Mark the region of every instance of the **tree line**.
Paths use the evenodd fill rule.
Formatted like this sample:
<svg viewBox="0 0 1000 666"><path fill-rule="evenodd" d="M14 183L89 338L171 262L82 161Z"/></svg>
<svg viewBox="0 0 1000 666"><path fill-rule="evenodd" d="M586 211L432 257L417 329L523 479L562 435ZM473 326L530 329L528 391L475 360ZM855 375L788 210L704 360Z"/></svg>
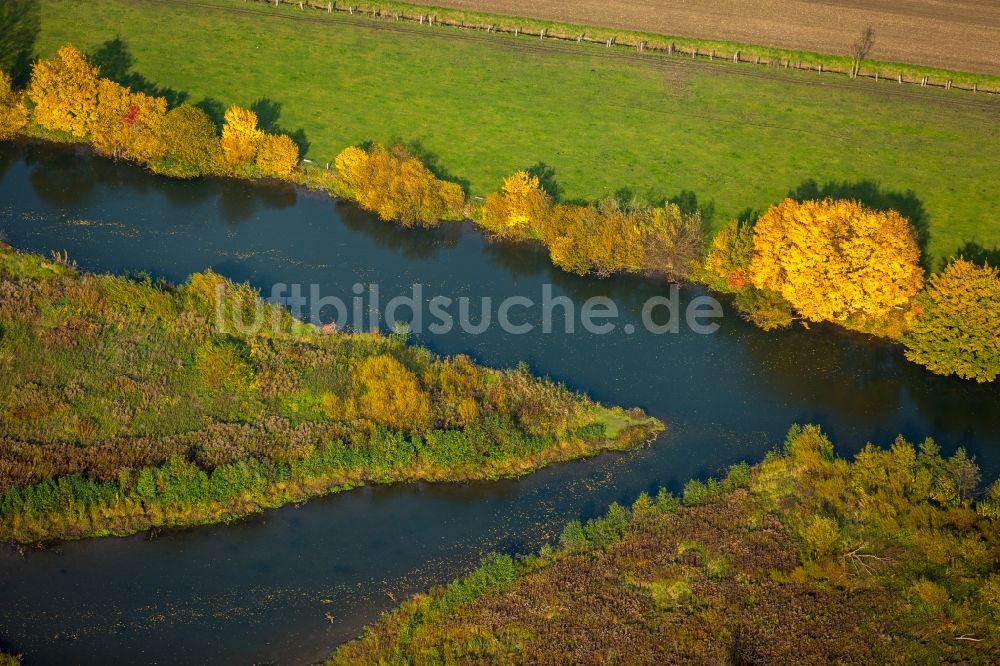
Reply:
<svg viewBox="0 0 1000 666"><path fill-rule="evenodd" d="M0 75L0 140L24 131L53 138L89 141L99 153L143 163L155 172L180 177L219 174L241 177L277 176L348 198L387 221L423 228L470 217L493 237L506 240L542 242L555 265L572 273L605 276L616 273L657 274L672 280L692 280L734 295L735 306L750 321L766 330L824 321L903 342L907 358L937 373L990 383L1000 374L1000 277L996 268L955 257L940 273L927 277L911 223L895 211L875 211L851 200L781 201L755 219L735 220L707 241L700 213L670 203L647 205L610 198L587 205L556 202L534 175L522 170L511 175L480 205L472 205L459 185L440 177L405 147L350 146L337 155L332 170L298 165L298 150L289 137L260 131L255 113L234 105L227 110L220 136L204 111L185 103L167 111L165 99L133 91L105 78L72 46L63 46L54 58L36 62L26 91L15 91L6 75Z"/></svg>

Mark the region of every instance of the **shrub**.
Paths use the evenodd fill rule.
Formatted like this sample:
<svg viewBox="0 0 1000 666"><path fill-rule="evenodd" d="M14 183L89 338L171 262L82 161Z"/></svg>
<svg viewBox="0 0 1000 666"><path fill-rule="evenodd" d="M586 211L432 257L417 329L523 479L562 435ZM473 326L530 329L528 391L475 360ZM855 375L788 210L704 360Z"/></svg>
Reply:
<svg viewBox="0 0 1000 666"><path fill-rule="evenodd" d="M183 104L167 112L160 127L160 135L165 147L164 158L152 164L153 170L173 177L188 178L209 174L219 170L222 156L220 142L214 122L200 108L187 104Z"/></svg>
<svg viewBox="0 0 1000 666"><path fill-rule="evenodd" d="M28 111L23 102L22 94L13 90L11 77L5 72L0 69L0 141L6 140L14 136L24 128L28 121Z"/></svg>
<svg viewBox="0 0 1000 666"><path fill-rule="evenodd" d="M421 226L428 227L437 225L440 221L460 219L464 209L464 194L457 184L439 179L417 159L400 146L394 147L391 151L378 144L367 151L358 147L348 147L335 158L336 169L347 185L355 201L363 208L377 214L384 221L399 221L405 227Z"/></svg>
<svg viewBox="0 0 1000 666"><path fill-rule="evenodd" d="M489 195L483 204L479 223L496 237L510 239L522 239L531 237L533 233L544 221L552 205L551 198L541 187L538 178L522 170L516 172L504 180L501 191Z"/></svg>
<svg viewBox="0 0 1000 666"><path fill-rule="evenodd" d="M244 172L255 160L259 146L264 134L257 126L258 119L254 112L232 104L225 113L221 139L221 146L225 163L232 169L238 173Z"/></svg>
<svg viewBox="0 0 1000 666"><path fill-rule="evenodd" d="M813 516L811 520L804 525L800 533L804 543L804 553L807 559L820 559L833 554L840 540L839 527L834 519L823 516Z"/></svg>
<svg viewBox="0 0 1000 666"><path fill-rule="evenodd" d="M399 430L410 432L424 428L428 421L430 406L428 396L420 385L416 376L394 357L382 354L367 358L359 363L354 376L360 392L358 399L358 408L361 415Z"/></svg>
<svg viewBox="0 0 1000 666"><path fill-rule="evenodd" d="M264 134L261 138L255 160L255 164L261 175L278 178L288 178L298 163L298 148L288 135L280 135Z"/></svg>
<svg viewBox="0 0 1000 666"><path fill-rule="evenodd" d="M716 289L738 291L750 285L750 266L753 256L753 224L734 219L713 238L705 263L705 268L711 277L710 286Z"/></svg>

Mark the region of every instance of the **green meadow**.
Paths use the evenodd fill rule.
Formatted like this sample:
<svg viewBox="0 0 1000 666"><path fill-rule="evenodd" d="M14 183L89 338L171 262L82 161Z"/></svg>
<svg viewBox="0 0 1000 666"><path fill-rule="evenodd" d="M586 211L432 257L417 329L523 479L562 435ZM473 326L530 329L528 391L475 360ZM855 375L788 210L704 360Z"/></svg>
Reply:
<svg viewBox="0 0 1000 666"><path fill-rule="evenodd" d="M67 41L93 54L110 40L121 39L126 49L103 49L105 70L126 65L152 85L219 108L234 103L269 109L273 127L304 134L310 160L327 163L345 146L365 142L415 141L423 154L479 197L497 188L502 177L519 168L545 164L564 199L594 199L626 191L646 201L694 194L715 229L748 209L761 209L789 194L854 196L874 205L898 208L929 232L928 254L943 258L970 240L988 248L1000 245L1000 187L1000 97L717 62L693 62L678 57L630 54L598 46L545 42L531 37L478 33L227 0L195 4L138 0L41 0L42 22L35 52L46 57Z"/></svg>

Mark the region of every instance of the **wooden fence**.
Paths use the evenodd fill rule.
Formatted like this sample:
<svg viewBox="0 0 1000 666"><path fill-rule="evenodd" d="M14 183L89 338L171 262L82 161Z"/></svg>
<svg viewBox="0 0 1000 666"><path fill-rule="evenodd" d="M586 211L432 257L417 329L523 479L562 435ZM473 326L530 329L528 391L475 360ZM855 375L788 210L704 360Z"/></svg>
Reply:
<svg viewBox="0 0 1000 666"><path fill-rule="evenodd" d="M663 54L694 59L729 61L781 69L793 69L849 76L849 71L820 64L805 63L799 60L774 58L744 57L740 50L725 52L694 47L678 47L674 42L652 44L646 40L624 39L620 41L615 35L606 39L597 39L584 33L570 34L555 32L542 28L537 31L516 27L470 23L440 17L432 13L411 15L393 11L383 11L378 8L362 8L351 3L325 2L314 0L251 0L276 6L282 4L331 13L336 12L384 20L409 22L429 26L443 26L490 33L506 33L516 36L535 37L539 39L598 44L610 48ZM973 93L1000 94L1000 90L981 87L976 83L962 85L950 79L932 80L927 74L909 78L902 70L894 76L886 76L876 72L859 72L858 77L919 86L961 90Z"/></svg>

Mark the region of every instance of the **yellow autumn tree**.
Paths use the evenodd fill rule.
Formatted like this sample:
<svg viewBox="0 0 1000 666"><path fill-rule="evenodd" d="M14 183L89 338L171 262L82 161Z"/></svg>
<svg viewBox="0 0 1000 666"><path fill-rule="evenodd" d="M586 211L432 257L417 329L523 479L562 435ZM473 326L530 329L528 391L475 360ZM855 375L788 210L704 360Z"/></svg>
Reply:
<svg viewBox="0 0 1000 666"><path fill-rule="evenodd" d="M906 305L923 285L923 271L919 263L919 251L908 221L894 211L883 212L871 210L854 201L832 200L798 202L786 199L763 214L756 223L753 242L754 250L750 271L754 286L779 293L805 318L812 321L829 321L859 326L884 320L895 307Z"/></svg>
<svg viewBox="0 0 1000 666"><path fill-rule="evenodd" d="M552 206L551 199L540 185L538 178L521 169L505 179L500 192L493 193L487 197L482 207L480 224L494 235L503 238L521 239L531 237L543 223Z"/></svg>
<svg viewBox="0 0 1000 666"><path fill-rule="evenodd" d="M100 79L98 83L98 98L97 112L90 129L90 139L98 152L116 158L124 158L146 163L159 159L166 153L166 146L160 135L160 127L166 112L166 100L161 97L154 97L141 93L133 93L127 88L107 79Z"/></svg>
<svg viewBox="0 0 1000 666"><path fill-rule="evenodd" d="M22 94L12 89L12 78L5 72L0 69L0 141L12 138L28 123L28 111L23 102Z"/></svg>
<svg viewBox="0 0 1000 666"><path fill-rule="evenodd" d="M382 220L399 222L404 226L434 226L442 220L461 219L465 202L464 192L457 184L439 179L418 159L399 146L389 150L379 144L366 151L358 147L347 147L335 159L336 168L355 201L362 207L377 214Z"/></svg>
<svg viewBox="0 0 1000 666"><path fill-rule="evenodd" d="M298 163L299 154L297 145L286 135L264 134L260 140L255 160L255 164L262 175L279 178L287 178Z"/></svg>
<svg viewBox="0 0 1000 666"><path fill-rule="evenodd" d="M78 137L83 137L89 132L97 113L98 83L98 69L89 64L83 54L72 46L67 45L60 48L54 58L39 61L33 65L31 80L26 93L34 105L34 119L42 128L67 132Z"/></svg>
<svg viewBox="0 0 1000 666"><path fill-rule="evenodd" d="M393 357L385 354L365 358L358 366L354 376L358 393L357 401L358 411L364 417L402 431L416 431L426 426L430 413L430 402L427 392L422 388L416 375Z"/></svg>
<svg viewBox="0 0 1000 666"><path fill-rule="evenodd" d="M257 115L252 111L232 104L225 113L221 139L221 146L226 164L233 169L237 170L245 168L252 164L256 157L259 145L264 135L257 125L258 121Z"/></svg>

